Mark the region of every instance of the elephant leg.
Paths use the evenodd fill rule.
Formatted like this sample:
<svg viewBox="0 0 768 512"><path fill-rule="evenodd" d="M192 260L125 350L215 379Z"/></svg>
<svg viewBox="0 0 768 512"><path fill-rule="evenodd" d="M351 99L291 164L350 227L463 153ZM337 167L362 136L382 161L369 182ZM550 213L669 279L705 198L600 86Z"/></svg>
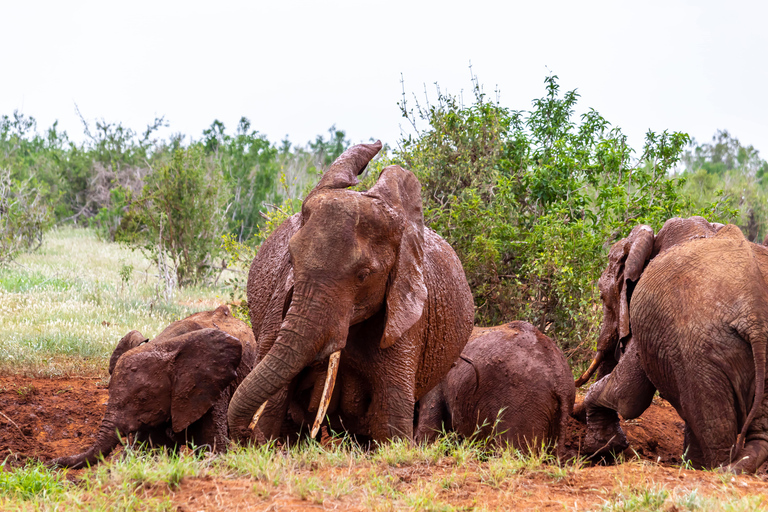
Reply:
<svg viewBox="0 0 768 512"><path fill-rule="evenodd" d="M705 467L705 460L701 445L700 445L688 423L686 421L684 431L684 437L683 458L691 463L695 468L700 469Z"/></svg>
<svg viewBox="0 0 768 512"><path fill-rule="evenodd" d="M418 405L418 423L414 435L417 442L423 441L429 443L433 442L444 427L447 431L451 429L450 418L447 411L442 387L442 383L438 385L420 399Z"/></svg>
<svg viewBox="0 0 768 512"><path fill-rule="evenodd" d="M622 451L629 446L619 422L619 414L626 419L636 418L650 406L656 389L650 381L642 367L636 342L630 342L627 350L614 370L591 386L584 400L587 419L587 432L583 449L585 454L592 457L598 457Z"/></svg>
<svg viewBox="0 0 768 512"><path fill-rule="evenodd" d="M284 437L283 427L287 417L289 404L288 398L290 385L269 398L266 406L259 419L257 427L263 435L265 440L274 440Z"/></svg>
<svg viewBox="0 0 768 512"><path fill-rule="evenodd" d="M740 453L737 460L732 463L728 466L729 470L735 473L755 473L768 458L768 442L764 439L753 439L746 442L744 448Z"/></svg>
<svg viewBox="0 0 768 512"><path fill-rule="evenodd" d="M413 440L413 423L415 403L413 384L387 382L380 389L384 392L374 395L370 408L370 429L373 440L377 442L381 442L397 438Z"/></svg>
<svg viewBox="0 0 768 512"><path fill-rule="evenodd" d="M207 447L211 450L217 453L223 453L227 448L228 443L227 430L227 412L228 400L224 399L218 400L211 409L207 412L198 420L189 426L187 430L187 443L191 442L195 447Z"/></svg>
<svg viewBox="0 0 768 512"><path fill-rule="evenodd" d="M739 407L732 393L723 393L730 383L727 376L710 375L708 380L696 380L687 384L681 402L681 415L701 448L701 465L710 468L728 465L728 469L737 473L746 473L755 472L768 457L768 418L761 414L753 420L747 433L745 446L742 451L736 453L736 441L740 428L737 411ZM707 404L719 404L715 414Z"/></svg>

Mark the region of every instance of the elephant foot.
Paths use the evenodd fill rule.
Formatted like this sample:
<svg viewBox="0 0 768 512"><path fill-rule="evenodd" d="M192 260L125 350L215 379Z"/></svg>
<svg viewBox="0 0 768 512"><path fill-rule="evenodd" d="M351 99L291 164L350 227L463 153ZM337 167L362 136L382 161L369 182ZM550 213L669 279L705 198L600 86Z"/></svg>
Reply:
<svg viewBox="0 0 768 512"><path fill-rule="evenodd" d="M585 441L582 454L593 460L598 460L602 458L613 458L617 454L628 448L629 444L623 431L617 421L616 423L604 428L597 427L593 425L588 425Z"/></svg>
<svg viewBox="0 0 768 512"><path fill-rule="evenodd" d="M739 454L734 462L724 468L727 471L736 474L750 474L755 473L768 457L768 442L761 440L754 440L748 442Z"/></svg>

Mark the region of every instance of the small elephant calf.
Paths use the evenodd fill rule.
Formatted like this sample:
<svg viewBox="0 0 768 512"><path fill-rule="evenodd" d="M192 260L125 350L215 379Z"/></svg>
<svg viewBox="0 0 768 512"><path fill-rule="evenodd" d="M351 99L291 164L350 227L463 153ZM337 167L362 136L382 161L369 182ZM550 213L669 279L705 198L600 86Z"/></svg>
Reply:
<svg viewBox="0 0 768 512"><path fill-rule="evenodd" d="M475 327L460 358L442 381L419 402L416 440L433 441L442 426L468 438L476 433L483 438L493 436L498 440L505 441L519 449L527 449L544 442L557 441L557 456L564 455L564 436L560 435L574 404L575 388L571 371L563 354L553 341L529 323L517 321L495 327Z"/></svg>
<svg viewBox="0 0 768 512"><path fill-rule="evenodd" d="M119 442L118 436L134 435L136 440L155 446L175 447L190 443L198 446L207 445L216 451L225 449L228 443L227 410L232 393L253 367L256 357L255 342L251 329L243 322L233 317L227 305L212 311L197 313L171 324L150 342L137 331L131 331L119 342L110 359L109 401L95 443L81 454L56 459L50 464L57 466L79 468L96 463L101 456L107 456Z"/></svg>

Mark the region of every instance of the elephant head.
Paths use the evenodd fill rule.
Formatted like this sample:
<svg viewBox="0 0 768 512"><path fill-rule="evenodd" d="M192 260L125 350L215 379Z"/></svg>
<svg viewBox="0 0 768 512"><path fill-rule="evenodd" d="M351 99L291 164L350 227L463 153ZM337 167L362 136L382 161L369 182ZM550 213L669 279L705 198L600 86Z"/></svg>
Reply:
<svg viewBox="0 0 768 512"><path fill-rule="evenodd" d="M603 320L597 343L597 353L589 368L575 383L577 387L586 382L601 363L606 360L614 357L614 353L630 336L629 304L632 290L650 257L654 243L654 232L648 225L638 225L630 232L629 236L613 245L609 251L608 265L597 282L603 306Z"/></svg>
<svg viewBox="0 0 768 512"><path fill-rule="evenodd" d="M169 424L174 432L181 432L209 411L225 389L236 376L236 370L241 360L242 346L239 340L216 328L202 328L166 339L140 344L132 349L124 350L129 346L145 339L135 330L121 340L112 358L116 360L112 368L107 409L97 434L97 440L88 450L78 455L55 459L51 465L78 468L94 463L102 456L107 456L119 442L118 435L126 436L144 428Z"/></svg>
<svg viewBox="0 0 768 512"><path fill-rule="evenodd" d="M120 357L126 352L148 341L139 331L132 330L121 339L110 357L108 369L109 375L111 376Z"/></svg>
<svg viewBox="0 0 768 512"><path fill-rule="evenodd" d="M303 202L299 229L289 240L288 249L292 270L282 323L276 339L263 358L235 392L228 411L230 434L235 438L248 436L247 427L258 408L314 361L324 361L345 348L350 328L381 312L385 318L382 333L369 341L384 349L396 343L421 318L427 296L423 267L424 230L419 182L412 173L395 165L383 170L375 186L366 192L347 190L358 182L357 177L381 147L381 143L353 146L338 158ZM329 371L323 401L329 396L335 378ZM324 412L321 405L318 417Z"/></svg>

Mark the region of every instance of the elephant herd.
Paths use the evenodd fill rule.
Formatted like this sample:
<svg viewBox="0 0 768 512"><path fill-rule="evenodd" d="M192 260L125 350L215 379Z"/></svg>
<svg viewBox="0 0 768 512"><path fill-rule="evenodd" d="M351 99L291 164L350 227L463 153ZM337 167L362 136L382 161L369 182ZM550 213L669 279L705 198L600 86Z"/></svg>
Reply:
<svg viewBox="0 0 768 512"><path fill-rule="evenodd" d="M251 327L233 317L226 305L173 323L151 341L132 330L118 344L110 360L109 402L95 443L83 453L53 460L53 465L79 468L99 461L127 435L153 446L205 445L218 452L230 444L316 436L320 427L349 433L361 442L383 442L397 437L429 442L443 428L468 436L484 436L525 449L537 443L551 443L563 457L563 426L571 414L588 426L582 452L600 458L628 447L618 419L638 417L650 404L656 390L673 405L685 423L684 456L700 467L726 466L734 472L755 472L768 457L768 406L764 392L768 317L768 248L747 241L736 226L711 224L702 218L670 219L657 234L642 224L611 248L606 268L598 283L604 310L594 363L575 384L565 357L554 342L530 324L518 321L495 327L473 327L474 305L460 260L445 240L423 224L421 185L412 173L396 165L385 168L374 186L363 193L350 188L382 146L380 142L351 147L334 162L294 216L290 217L263 243L250 268L247 290ZM597 378L582 402L575 406L575 389L597 372Z"/></svg>

